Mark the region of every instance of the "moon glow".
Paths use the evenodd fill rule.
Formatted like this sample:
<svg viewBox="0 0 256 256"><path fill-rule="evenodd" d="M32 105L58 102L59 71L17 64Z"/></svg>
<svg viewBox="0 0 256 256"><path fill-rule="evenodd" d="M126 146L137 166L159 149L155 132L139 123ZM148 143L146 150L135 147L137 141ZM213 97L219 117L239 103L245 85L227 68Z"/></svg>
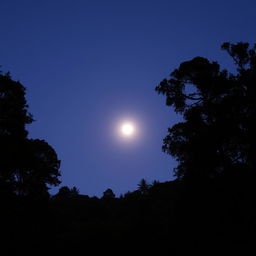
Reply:
<svg viewBox="0 0 256 256"><path fill-rule="evenodd" d="M125 137L129 137L133 135L134 134L134 130L135 130L133 125L130 123L124 123L123 125L122 123L121 129L122 135L127 136Z"/></svg>

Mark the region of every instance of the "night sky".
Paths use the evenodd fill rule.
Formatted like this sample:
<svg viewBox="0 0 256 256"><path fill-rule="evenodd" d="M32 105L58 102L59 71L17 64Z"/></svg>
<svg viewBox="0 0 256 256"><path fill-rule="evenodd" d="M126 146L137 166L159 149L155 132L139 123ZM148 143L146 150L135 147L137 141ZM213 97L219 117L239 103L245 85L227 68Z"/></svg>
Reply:
<svg viewBox="0 0 256 256"><path fill-rule="evenodd" d="M256 0L231 1L219 0L210 1L204 0L155 1L145 0L141 1L83 0L30 0L0 0L1 39L0 44L0 61L2 71L11 71L13 79L18 80L27 88L27 98L30 110L36 121L29 126L30 137L44 139L55 149L61 162L62 186L77 186L82 194L101 196L104 190L111 187L116 195L135 190L140 179L165 181L173 179L173 170L176 161L161 151L162 139L167 133L167 128L181 119L170 108L166 107L164 99L154 91L155 86L182 62L197 56L202 56L221 63L224 68L232 68L231 62L226 53L220 50L221 44L226 41L234 43L241 41L256 42ZM118 130L121 123L128 120L136 125L135 135L128 139L121 138Z"/></svg>

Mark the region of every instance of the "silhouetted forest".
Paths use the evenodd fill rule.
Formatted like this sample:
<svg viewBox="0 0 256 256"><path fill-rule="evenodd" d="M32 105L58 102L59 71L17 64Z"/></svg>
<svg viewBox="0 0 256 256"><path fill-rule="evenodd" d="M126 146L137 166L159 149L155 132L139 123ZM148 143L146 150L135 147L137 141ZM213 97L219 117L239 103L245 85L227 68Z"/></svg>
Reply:
<svg viewBox="0 0 256 256"><path fill-rule="evenodd" d="M242 255L253 255L256 240L256 176L256 45L251 48L248 43L240 42L236 44L224 43L221 48L233 59L237 71L233 74L223 68L216 62L200 57L184 62L156 87L157 92L166 96L166 105L174 108L175 112L183 116L183 121L169 128L168 133L163 142L163 151L175 158L178 162L175 171L176 178L172 181L148 183L144 178L138 184L136 190L117 197L110 187L103 192L101 198L82 195L77 187L62 186L55 195L48 194L49 187L60 185L60 162L54 149L45 140L28 138L27 125L33 123L33 116L29 113L25 95L25 87L20 83L12 79L9 73L0 75L0 157L1 249L3 255L46 255L67 253L75 255L79 253L93 255L103 250L104 253L127 253L140 254L157 253L157 255L188 255L192 254L217 255L231 255L236 252Z"/></svg>

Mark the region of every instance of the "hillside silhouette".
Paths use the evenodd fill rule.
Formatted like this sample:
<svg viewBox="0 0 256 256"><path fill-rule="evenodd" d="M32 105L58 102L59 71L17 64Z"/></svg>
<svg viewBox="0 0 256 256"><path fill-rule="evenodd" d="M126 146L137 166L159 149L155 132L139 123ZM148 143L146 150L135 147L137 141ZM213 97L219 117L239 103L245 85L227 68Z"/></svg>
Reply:
<svg viewBox="0 0 256 256"><path fill-rule="evenodd" d="M219 64L200 57L184 62L156 87L156 91L166 96L166 105L174 108L177 114L182 115L183 121L169 128L163 144L163 151L177 159L177 166L175 170L176 178L171 181L161 182L155 181L151 184L144 179L140 180L136 190L117 197L111 187L104 191L101 198L82 195L77 187L62 186L55 195L48 194L49 187L60 185L60 161L55 151L46 141L38 139L29 139L26 125L33 123L33 117L29 112L25 97L25 87L12 79L9 73L0 75L0 156L1 250L7 255L44 255L79 254L97 254L102 250L106 253L136 253L144 255L151 253L162 255L188 255L192 254L217 255L231 255L235 253L250 255L255 251L256 227L256 188L255 184L256 156L256 45L251 48L248 43L240 42L236 44L224 43L221 48L232 58L237 69L235 74L221 69Z"/></svg>

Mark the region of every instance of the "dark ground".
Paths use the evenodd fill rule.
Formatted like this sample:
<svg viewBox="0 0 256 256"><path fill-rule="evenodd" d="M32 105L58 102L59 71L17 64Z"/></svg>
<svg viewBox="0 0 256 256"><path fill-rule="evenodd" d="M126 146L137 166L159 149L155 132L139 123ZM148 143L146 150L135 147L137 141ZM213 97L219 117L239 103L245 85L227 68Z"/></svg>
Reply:
<svg viewBox="0 0 256 256"><path fill-rule="evenodd" d="M66 253L74 255L94 255L100 252L124 254L128 253L145 255L149 253L157 253L157 255L189 255L193 253L208 255L229 255L236 253L243 255L254 255L248 252L255 247L255 187L248 181L231 181L219 180L201 184L199 183L189 184L179 181L160 183L150 188L147 194L143 194L139 191L135 191L122 198L91 198L81 195L71 198L52 198L48 201L32 202L28 200L15 200L2 203L2 229L2 251L6 251L3 255L22 255L22 253L37 255L60 255Z"/></svg>

